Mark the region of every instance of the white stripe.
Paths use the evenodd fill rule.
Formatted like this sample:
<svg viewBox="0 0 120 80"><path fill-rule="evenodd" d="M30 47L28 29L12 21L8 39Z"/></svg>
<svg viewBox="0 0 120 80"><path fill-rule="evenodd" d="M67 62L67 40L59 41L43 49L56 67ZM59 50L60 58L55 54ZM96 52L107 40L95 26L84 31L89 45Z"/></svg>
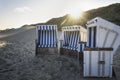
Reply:
<svg viewBox="0 0 120 80"><path fill-rule="evenodd" d="M105 47L105 46L109 33L111 32L108 30L105 36L104 43L103 41L103 46L101 47Z"/></svg>
<svg viewBox="0 0 120 80"><path fill-rule="evenodd" d="M41 24L41 30L43 30L43 26Z"/></svg>
<svg viewBox="0 0 120 80"><path fill-rule="evenodd" d="M51 29L49 32L49 38L50 48L51 46Z"/></svg>
<svg viewBox="0 0 120 80"><path fill-rule="evenodd" d="M56 47L56 41L57 43L56 39L57 40L56 30L54 30L54 47Z"/></svg>
<svg viewBox="0 0 120 80"><path fill-rule="evenodd" d="M53 30L51 30L51 47L53 47Z"/></svg>
<svg viewBox="0 0 120 80"><path fill-rule="evenodd" d="M55 30L53 30L53 47L55 47Z"/></svg>
<svg viewBox="0 0 120 80"><path fill-rule="evenodd" d="M71 38L72 40L72 32L70 32L70 41L69 46L71 46L72 42Z"/></svg>
<svg viewBox="0 0 120 80"><path fill-rule="evenodd" d="M92 51L88 51L90 52L89 55L89 75L90 77L92 72L90 71L92 71L91 64L91 63Z"/></svg>
<svg viewBox="0 0 120 80"><path fill-rule="evenodd" d="M50 30L52 30L52 26L50 26Z"/></svg>
<svg viewBox="0 0 120 80"><path fill-rule="evenodd" d="M38 26L36 27L36 39L37 39L37 41L38 41L38 30L37 30ZM37 42L38 43L38 42Z"/></svg>
<svg viewBox="0 0 120 80"><path fill-rule="evenodd" d="M72 46L76 48L77 46L77 36L78 38L77 34L77 30L75 33L75 37L74 46Z"/></svg>
<svg viewBox="0 0 120 80"><path fill-rule="evenodd" d="M74 47L75 43L76 37L75 33L76 33L74 30L73 36L73 40L72 43L73 41L72 46L73 50L75 46Z"/></svg>
<svg viewBox="0 0 120 80"><path fill-rule="evenodd" d="M94 35L93 37L94 33L94 27L91 27L91 47L93 47L94 41Z"/></svg>
<svg viewBox="0 0 120 80"><path fill-rule="evenodd" d="M110 47L114 47L113 46L118 36L118 34L117 32L113 40L113 41L110 46Z"/></svg>
<svg viewBox="0 0 120 80"><path fill-rule="evenodd" d="M72 32L71 44L70 46L72 50L72 47L74 43L73 40L74 42L74 32Z"/></svg>
<svg viewBox="0 0 120 80"><path fill-rule="evenodd" d="M55 27L54 25L54 29L55 31Z"/></svg>

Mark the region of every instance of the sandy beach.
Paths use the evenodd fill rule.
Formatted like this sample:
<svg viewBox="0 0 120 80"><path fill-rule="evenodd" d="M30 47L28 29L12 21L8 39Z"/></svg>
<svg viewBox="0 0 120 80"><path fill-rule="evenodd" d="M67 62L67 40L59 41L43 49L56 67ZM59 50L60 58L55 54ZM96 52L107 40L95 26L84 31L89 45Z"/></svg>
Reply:
<svg viewBox="0 0 120 80"><path fill-rule="evenodd" d="M66 55L62 55L60 56L56 54L52 55L43 55L35 56L35 40L36 36L35 35L35 28L33 27L29 28L26 28L18 32L14 34L11 33L11 35L7 36L7 33L6 34L4 33L5 36L4 37L0 37L0 80L117 80L115 76L112 77L114 78L84 78L83 76L83 72L82 65L80 65L78 60L76 59L78 58L71 57ZM120 48L119 48L116 53L117 53L114 57L113 66L116 67L118 74L120 71ZM0 33L1 36L2 36L3 33ZM120 74L116 75L119 76L119 75ZM8 34L10 34L9 32Z"/></svg>

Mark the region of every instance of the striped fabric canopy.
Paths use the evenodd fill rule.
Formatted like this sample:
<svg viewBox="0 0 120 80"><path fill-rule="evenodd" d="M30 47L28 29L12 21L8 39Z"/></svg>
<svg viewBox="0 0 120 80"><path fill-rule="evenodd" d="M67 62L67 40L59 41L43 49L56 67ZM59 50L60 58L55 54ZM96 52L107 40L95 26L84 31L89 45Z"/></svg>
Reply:
<svg viewBox="0 0 120 80"><path fill-rule="evenodd" d="M63 35L64 39L62 43L61 41L61 47L64 48L72 50L77 50L78 52L82 52L84 48L85 46L86 48L86 43L82 44L84 43L78 43L81 42L81 41L85 36L82 38L80 37L84 35L83 34L82 35L80 31L81 27L82 26L66 26L68 27L64 27L63 26L62 31L64 35L64 37ZM84 30L83 31L84 33Z"/></svg>
<svg viewBox="0 0 120 80"><path fill-rule="evenodd" d="M38 36L37 34L38 40L38 46L41 47L57 47L57 26L55 25L38 25L37 28L37 32Z"/></svg>
<svg viewBox="0 0 120 80"><path fill-rule="evenodd" d="M64 31L64 38L63 47L66 48L74 50L77 50L77 45L80 39L79 32L80 31Z"/></svg>
<svg viewBox="0 0 120 80"><path fill-rule="evenodd" d="M39 30L56 30L57 28L57 26L55 25L38 25L37 28Z"/></svg>

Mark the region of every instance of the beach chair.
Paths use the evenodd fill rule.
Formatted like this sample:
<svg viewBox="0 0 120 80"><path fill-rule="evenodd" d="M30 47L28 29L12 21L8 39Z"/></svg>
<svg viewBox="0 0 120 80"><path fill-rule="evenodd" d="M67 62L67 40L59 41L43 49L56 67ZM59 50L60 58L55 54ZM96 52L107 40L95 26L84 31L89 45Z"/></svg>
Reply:
<svg viewBox="0 0 120 80"><path fill-rule="evenodd" d="M120 26L114 24L106 20L99 17L95 18L87 22L87 25L86 23L88 33L87 44L88 47L84 49L84 66L83 64L84 68L84 77L112 77L112 69L113 59L113 55L114 55L116 50L120 44Z"/></svg>
<svg viewBox="0 0 120 80"><path fill-rule="evenodd" d="M41 53L42 54L46 53L47 54L57 53L57 25L37 25L36 30L36 54Z"/></svg>
<svg viewBox="0 0 120 80"><path fill-rule="evenodd" d="M60 49L61 47L60 53L62 54L66 54L75 55L80 52L80 53L84 51L83 50L86 46L86 42L87 30L81 26L77 25L73 26L68 26L62 27L62 30L63 40L61 40L60 45L61 43Z"/></svg>

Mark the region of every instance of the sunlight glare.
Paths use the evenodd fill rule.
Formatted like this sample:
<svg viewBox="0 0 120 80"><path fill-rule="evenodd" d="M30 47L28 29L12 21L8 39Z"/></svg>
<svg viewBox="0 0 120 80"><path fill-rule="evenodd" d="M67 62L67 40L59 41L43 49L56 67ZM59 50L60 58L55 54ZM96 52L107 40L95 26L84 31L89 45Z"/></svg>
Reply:
<svg viewBox="0 0 120 80"><path fill-rule="evenodd" d="M74 9L70 14L73 18L78 18L82 17L83 13L82 11L78 10L75 11Z"/></svg>
<svg viewBox="0 0 120 80"><path fill-rule="evenodd" d="M0 41L0 47L4 47L6 44L6 42Z"/></svg>

